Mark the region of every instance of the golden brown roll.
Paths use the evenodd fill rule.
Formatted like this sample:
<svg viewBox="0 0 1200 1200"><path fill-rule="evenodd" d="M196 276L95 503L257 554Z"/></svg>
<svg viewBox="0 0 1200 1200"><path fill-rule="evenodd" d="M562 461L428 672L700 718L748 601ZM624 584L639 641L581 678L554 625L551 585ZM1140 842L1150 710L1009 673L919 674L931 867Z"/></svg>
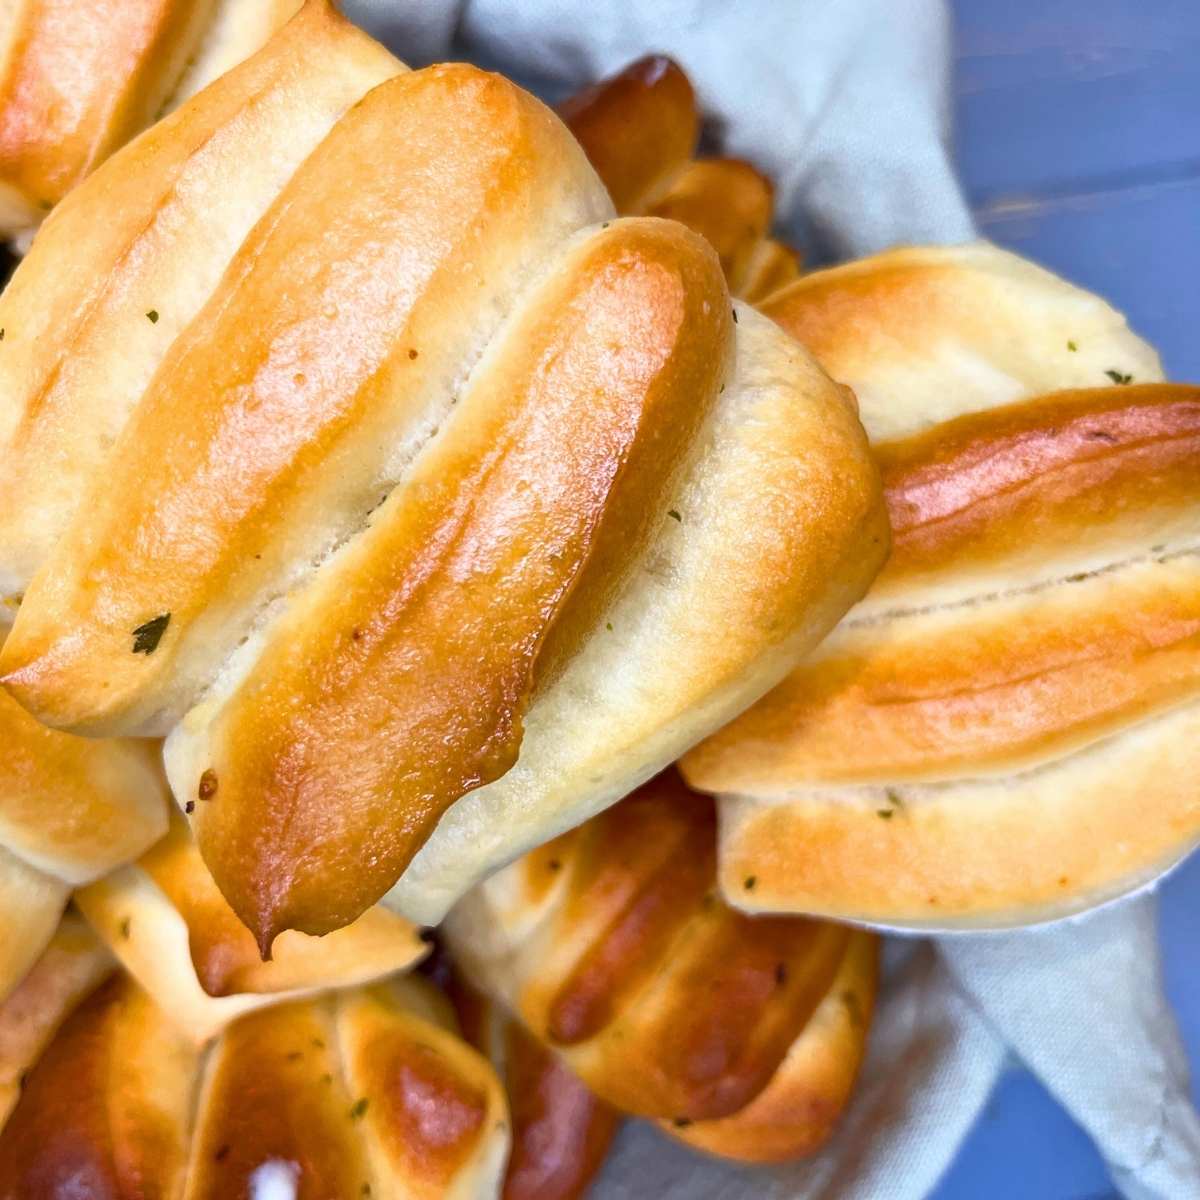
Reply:
<svg viewBox="0 0 1200 1200"><path fill-rule="evenodd" d="M321 934L351 922L386 893L406 915L431 924L480 877L622 796L772 685L863 592L885 553L886 531L877 477L849 397L782 332L748 308L733 308L712 249L675 222L610 219L611 204L577 144L552 113L506 81L466 66L396 74L343 114L287 180L218 281L171 273L155 301L95 318L159 341L106 384L77 356L70 369L85 385L55 412L18 380L9 398L19 442L44 438L45 456L14 447L0 459L17 495L36 485L63 499L58 509L24 502L37 526L13 531L1 559L35 568L0 666L8 690L47 724L93 734L169 732L167 770L219 887L265 952L286 928ZM153 213L165 202L151 145L176 158L198 116L281 58L280 43L347 39L345 87L394 70L314 4L251 61L216 82L87 181L45 227L4 302L30 307L73 210L103 204L110 179ZM150 245L138 256L108 254L89 278L106 296L133 291L137 264L159 259ZM66 438L58 421L71 408L113 439ZM70 320L89 310L77 285L56 292ZM161 329L168 310L187 326ZM20 343L41 364L45 346ZM227 198L248 184L226 177Z"/></svg>
<svg viewBox="0 0 1200 1200"><path fill-rule="evenodd" d="M345 1200L398 1195L426 1200L498 1196L509 1139L506 1106L498 1080L486 1062L454 1033L453 1016L445 999L421 980L405 979L279 1006L240 1018L209 1048L198 1047L109 957L80 924L66 925L25 984L0 1009L0 1080L21 1080L7 1112L0 1115L0 1197L64 1200L83 1195L174 1200L224 1200L237 1195L297 1194Z"/></svg>
<svg viewBox="0 0 1200 1200"><path fill-rule="evenodd" d="M149 847L166 830L168 793L156 749L142 742L123 740L98 742L51 730L37 722L9 696L0 692L0 931L0 1001L21 980L53 934L72 888L87 883L133 859ZM0 640L6 628L0 620Z"/></svg>
<svg viewBox="0 0 1200 1200"><path fill-rule="evenodd" d="M152 123L162 112L250 55L301 6L299 0L47 0L11 0L0 19L0 236L11 236L33 228L48 210L114 151Z"/></svg>
<svg viewBox="0 0 1200 1200"><path fill-rule="evenodd" d="M497 1072L507 1093L511 1120L511 1148L502 1191L503 1200L576 1200L584 1195L601 1168L620 1123L620 1114L589 1090L552 1051L543 1046L497 1004L456 977L451 990L465 1038L484 1053Z"/></svg>
<svg viewBox="0 0 1200 1200"><path fill-rule="evenodd" d="M700 131L700 115L690 80L680 66L663 55L650 55L636 61L624 69L581 90L561 104L558 110L607 188L617 211L625 215L638 215L660 199L693 158Z"/></svg>
<svg viewBox="0 0 1200 1200"><path fill-rule="evenodd" d="M653 54L569 98L558 109L607 188L619 213L626 215L655 215L675 219L704 236L717 251L732 293L754 303L798 277L802 261L796 250L769 237L773 211L773 186L750 164L731 158L694 158L701 121L690 81L678 65L664 56Z"/></svg>
<svg viewBox="0 0 1200 1200"><path fill-rule="evenodd" d="M103 166L56 209L0 298L0 552L0 596L18 601L32 576L63 534L89 480L103 477L114 443L169 349L210 296L242 242L297 167L344 112L370 88L403 68L384 49L336 15L324 0L315 0L253 59L225 76Z"/></svg>
<svg viewBox="0 0 1200 1200"><path fill-rule="evenodd" d="M794 917L749 917L728 907L715 895L716 831L714 806L668 771L605 813L492 877L461 901L444 926L449 947L470 983L509 1010L603 1100L623 1112L660 1119L671 1134L711 1152L748 1161L782 1161L812 1151L829 1135L849 1095L864 1053L875 988L876 944L870 934Z"/></svg>
<svg viewBox="0 0 1200 1200"><path fill-rule="evenodd" d="M272 959L264 963L252 936L225 901L204 864L183 816L174 814L168 833L137 861L76 892L74 902L119 961L171 1018L174 1025L198 1043L206 1042L233 1019L252 1010L326 990L366 984L414 965L429 949L417 930L400 916L377 905L349 925L319 939L291 930L277 938Z"/></svg>
<svg viewBox="0 0 1200 1200"><path fill-rule="evenodd" d="M114 959L78 915L68 911L34 963L0 1003L0 1129L21 1095L25 1077L70 1011L115 969Z"/></svg>
<svg viewBox="0 0 1200 1200"><path fill-rule="evenodd" d="M1106 304L1010 254L978 243L970 247L898 251L805 277L764 304L766 313L808 343L831 373L854 387L882 470L894 537L893 556L868 596L806 663L757 705L683 758L685 777L721 798L721 881L730 901L750 910L811 912L895 925L954 927L1014 924L1063 915L1138 886L1179 858L1200 833L1200 388L1162 383L1157 357Z"/></svg>

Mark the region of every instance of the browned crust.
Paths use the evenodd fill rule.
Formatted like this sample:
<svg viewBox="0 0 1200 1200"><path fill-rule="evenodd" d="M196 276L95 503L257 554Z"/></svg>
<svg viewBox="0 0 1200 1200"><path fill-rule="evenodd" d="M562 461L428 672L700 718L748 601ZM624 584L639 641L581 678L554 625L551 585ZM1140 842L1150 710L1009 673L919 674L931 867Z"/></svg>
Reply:
<svg viewBox="0 0 1200 1200"><path fill-rule="evenodd" d="M251 1194L251 1178L267 1161L295 1165L302 1195L349 1197L362 1195L362 1185L376 1182L361 1140L360 1116L351 1115L359 1098L348 1091L339 1063L336 1030L328 1004L298 1003L269 1009L242 1018L228 1029L210 1058L200 1099L188 1181L188 1200L218 1200Z"/></svg>
<svg viewBox="0 0 1200 1200"><path fill-rule="evenodd" d="M1083 751L1027 773L936 784L799 790L779 804L723 797L719 876L723 889L759 911L796 912L906 926L947 927L1008 926L1063 916L1123 893L1161 873L1200 839L1200 706L1196 702L1125 730ZM747 871L756 871L759 882L752 898L738 893L738 883Z"/></svg>
<svg viewBox="0 0 1200 1200"><path fill-rule="evenodd" d="M61 1024L80 1000L94 989L114 969L114 959L77 915L68 912L42 954L9 995L0 998L0 1130L19 1098L27 1071L32 1067Z"/></svg>
<svg viewBox="0 0 1200 1200"><path fill-rule="evenodd" d="M40 724L0 689L0 824L7 832L9 844L25 858L73 883L81 883L136 857L166 830L167 794L156 747L132 741L94 741L51 730Z"/></svg>
<svg viewBox="0 0 1200 1200"><path fill-rule="evenodd" d="M712 792L779 793L804 783L942 778L1024 765L1075 749L1193 695L1200 684L1200 577L1195 556L1168 556L1083 574L980 603L897 616L855 618L758 704L684 757L683 769L691 784ZM896 549L876 588L902 607L905 583L1037 551L1070 555L1122 522L1144 531L1200 500L1200 389L1173 384L1066 392L956 419L914 438L878 447Z"/></svg>
<svg viewBox="0 0 1200 1200"><path fill-rule="evenodd" d="M182 1190L187 1150L187 1124L195 1055L129 979L117 973L99 987L71 1015L28 1075L22 1095L0 1138L0 1195L16 1197L51 1197L77 1195L133 1200L137 1197L178 1195Z"/></svg>
<svg viewBox="0 0 1200 1200"><path fill-rule="evenodd" d="M374 84L403 69L385 50L334 12L326 0L314 0L261 51L121 151L58 204L0 298L0 327L6 328L0 380L0 592L19 594L62 536L90 484L109 461L119 435L169 348L206 302L236 250L294 166L298 166L344 109Z"/></svg>
<svg viewBox="0 0 1200 1200"><path fill-rule="evenodd" d="M802 254L795 248L783 242L768 238L756 248L748 263L746 275L742 282L741 294L748 303L759 305L772 295L798 278L802 272L804 263Z"/></svg>
<svg viewBox="0 0 1200 1200"><path fill-rule="evenodd" d="M510 1100L513 1142L502 1194L505 1200L575 1200L585 1194L603 1162L621 1121L618 1112L598 1098L557 1057L528 1034L517 1022L504 1018L505 1080Z"/></svg>
<svg viewBox="0 0 1200 1200"><path fill-rule="evenodd" d="M767 178L745 161L731 158L709 158L692 162L672 181L666 193L648 208L653 215L679 221L704 237L716 250L731 291L741 295L747 281L755 253L769 232L773 209L773 190Z"/></svg>
<svg viewBox="0 0 1200 1200"><path fill-rule="evenodd" d="M77 918L69 918L27 983L0 1011L0 1103L10 1099L10 1073L22 1072L19 1098L6 1127L7 1107L0 1110L0 1195L7 1197L83 1197L111 1200L223 1200L258 1192L272 1170L296 1184L297 1195L321 1197L495 1195L507 1145L507 1115L499 1082L484 1060L442 1024L438 994L408 979L267 1010L232 1024L202 1065L202 1051L175 1031L165 1012L121 972Z"/></svg>
<svg viewBox="0 0 1200 1200"><path fill-rule="evenodd" d="M381 411L396 411L395 391L419 404L423 368L418 355L426 322L434 339L444 335L431 308L468 302L469 258L506 217L541 198L548 179L557 187L568 168L544 163L538 152L566 141L549 115L510 83L466 66L447 66L402 76L380 85L346 115L304 164L241 249L205 310L176 342L121 436L111 470L27 595L6 647L6 686L46 723L104 733L158 716L192 628L208 609L235 605L270 593L295 564L286 556L304 536L295 523L320 494L344 505L332 463L359 450ZM170 621L152 654L134 654L133 631L169 612ZM447 161L444 140L467 123L475 129L476 144ZM375 485L347 469L346 483L366 514ZM437 163L449 171L437 188L417 185ZM357 167L366 159L382 164L365 181ZM406 141L406 155L390 154L397 140Z"/></svg>
<svg viewBox="0 0 1200 1200"><path fill-rule="evenodd" d="M341 1023L341 1043L350 1090L371 1100L363 1118L380 1154L417 1195L444 1195L460 1175L481 1155L497 1124L507 1124L498 1081L481 1058L454 1035L421 1020L396 1020L383 988L347 999Z"/></svg>
<svg viewBox="0 0 1200 1200"><path fill-rule="evenodd" d="M594 1092L624 1112L693 1120L727 1115L746 1105L765 1086L826 991L844 952L846 931L798 919L753 919L731 909L710 894L714 868L714 812L711 802L685 788L671 770L583 827L573 849L559 864L566 876L551 933L554 950L543 972L525 982L517 1007L533 1031L556 1049Z"/></svg>
<svg viewBox="0 0 1200 1200"><path fill-rule="evenodd" d="M1163 378L1155 351L1130 331L1122 317L1101 300L1021 258L983 241L960 246L904 247L807 274L765 299L760 310L805 344L832 376L856 389L867 434L876 442L924 430L958 415L1065 388L1102 386L1118 379L1140 383Z"/></svg>
<svg viewBox="0 0 1200 1200"><path fill-rule="evenodd" d="M725 289L711 254L698 239L662 222L623 222L592 238L549 285L435 442L375 516L370 529L318 578L314 592L280 621L256 666L214 724L212 768L221 789L196 812L199 843L220 887L266 949L284 927L322 934L355 917L392 885L451 802L505 773L515 761L544 643L575 624L569 609L608 594L616 574L591 570L593 557L607 563L663 520L662 492L672 477L662 464L678 462L721 383L731 325Z"/></svg>
<svg viewBox="0 0 1200 1200"><path fill-rule="evenodd" d="M21 16L0 88L0 179L21 191L35 208L48 209L104 158L154 118L199 40L211 5L210 0L97 0L83 5L76 0L32 0L19 6Z"/></svg>
<svg viewBox="0 0 1200 1200"><path fill-rule="evenodd" d="M351 970L355 981L411 965L426 952L415 928L400 916L378 906L368 909L358 920L318 940L292 930L279 937L272 960L263 962L251 932L238 920L205 867L185 820L175 815L169 832L138 863L163 893L187 926L191 963L205 993L215 997L250 993L264 995L278 992L347 982L343 972Z"/></svg>
<svg viewBox="0 0 1200 1200"><path fill-rule="evenodd" d="M1194 505L1200 500L1200 386L1151 384L1060 392L956 418L909 439L876 446L893 533L893 552L881 584L885 586L952 566L959 571L1010 555L1033 542L1050 553L1057 544L1068 548L1092 531L1152 509Z"/></svg>
<svg viewBox="0 0 1200 1200"><path fill-rule="evenodd" d="M715 814L711 806L699 801L694 816L680 810L694 800L671 771L594 821L573 860L569 891L563 901L562 920L566 926L594 917L599 903L610 913L605 928L596 931L569 974L558 983L546 1014L546 1033L553 1042L563 1047L595 1037L628 1005L657 971L679 931L681 913L691 913L701 906L710 891L715 870ZM539 874L537 860L532 855L523 863L527 877Z"/></svg>
<svg viewBox="0 0 1200 1200"><path fill-rule="evenodd" d="M793 248L767 237L773 214L773 190L768 179L747 162L731 158L691 159L699 129L699 115L687 76L674 62L660 56L650 56L578 93L560 106L560 112L584 148L622 215L646 213L677 220L707 239L717 251L731 291L754 304L788 284L801 273L801 257Z"/></svg>
<svg viewBox="0 0 1200 1200"><path fill-rule="evenodd" d="M884 625L844 628L813 658L750 710L685 756L682 767L691 784L711 792L780 795L809 783L881 783L953 778L1023 768L1072 752L1194 696L1200 683L1200 562L1191 556L1145 563L989 605L897 619Z"/></svg>
<svg viewBox="0 0 1200 1200"><path fill-rule="evenodd" d="M852 1094L865 1054L874 1008L878 978L879 941L869 933L855 932L850 936L844 957L831 987L769 1083L746 1107L723 1119L690 1123L664 1122L661 1127L678 1140L709 1153L747 1163L782 1163L815 1153L831 1136Z"/></svg>
<svg viewBox="0 0 1200 1200"><path fill-rule="evenodd" d="M691 158L699 133L699 116L690 82L680 67L664 55L652 55L636 61L622 71L591 86L565 101L558 110L581 145L609 192L619 213L640 214Z"/></svg>

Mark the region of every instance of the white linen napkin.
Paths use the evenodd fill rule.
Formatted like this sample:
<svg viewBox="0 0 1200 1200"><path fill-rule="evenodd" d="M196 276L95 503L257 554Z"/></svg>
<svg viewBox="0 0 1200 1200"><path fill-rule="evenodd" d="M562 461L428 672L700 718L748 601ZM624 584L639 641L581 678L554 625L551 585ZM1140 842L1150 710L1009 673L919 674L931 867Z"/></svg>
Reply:
<svg viewBox="0 0 1200 1200"><path fill-rule="evenodd" d="M1186 1057L1162 990L1152 894L1068 922L1015 933L956 936L890 945L891 957L906 959L888 972L861 1086L834 1140L816 1160L760 1172L702 1159L639 1122L627 1125L596 1188L597 1200L653 1196L662 1199L920 1200L933 1188L978 1116L1011 1051L1031 1069L1095 1141L1121 1191L1132 1200L1193 1200L1200 1195L1200 1123L1188 1097ZM941 0L481 0L344 0L348 12L414 65L454 56L483 62L560 93L610 73L651 51L676 57L692 78L705 112L720 120L725 150L758 164L775 179L782 223L799 240L837 258L862 255L898 242L956 242L974 236L972 221L953 172L948 147L951 18Z"/></svg>

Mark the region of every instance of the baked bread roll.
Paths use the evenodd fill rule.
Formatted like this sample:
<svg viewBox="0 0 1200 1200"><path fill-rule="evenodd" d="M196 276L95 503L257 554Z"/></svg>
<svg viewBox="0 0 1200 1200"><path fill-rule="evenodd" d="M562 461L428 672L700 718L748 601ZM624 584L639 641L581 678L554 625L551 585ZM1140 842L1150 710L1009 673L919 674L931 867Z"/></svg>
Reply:
<svg viewBox="0 0 1200 1200"><path fill-rule="evenodd" d="M113 957L78 915L68 910L34 962L0 1003L0 1130L19 1100L27 1073L54 1036L63 1019L89 993L115 970Z"/></svg>
<svg viewBox="0 0 1200 1200"><path fill-rule="evenodd" d="M36 721L9 696L0 692L0 931L0 1001L22 979L55 931L72 888L88 882L137 857L166 830L168 793L156 752L146 743L122 740L97 742L50 730Z"/></svg>
<svg viewBox="0 0 1200 1200"><path fill-rule="evenodd" d="M76 925L68 925L24 986L0 1010L0 1080L23 1080L0 1134L0 1196L62 1200L80 1196L161 1197L165 1200L228 1200L232 1196L308 1195L348 1200L364 1197L464 1198L498 1196L509 1140L505 1100L489 1065L456 1035L448 1002L427 983L409 978L284 1005L240 1018L207 1050L180 1032L161 1009Z"/></svg>
<svg viewBox="0 0 1200 1200"><path fill-rule="evenodd" d="M625 801L485 881L456 906L444 926L447 944L469 983L511 1011L597 1095L622 1112L660 1119L669 1133L708 1151L747 1161L783 1161L812 1151L829 1135L848 1098L863 1055L875 990L876 944L870 934L797 918L751 918L728 907L715 894L716 825L713 804L685 788L673 770L657 777Z"/></svg>
<svg viewBox="0 0 1200 1200"><path fill-rule="evenodd" d="M166 835L137 861L76 892L74 902L120 962L182 1031L199 1044L209 1040L234 1018L252 1010L326 990L366 984L414 965L429 949L417 930L400 916L378 905L369 909L353 923L320 939L291 930L278 937L271 961L263 962L252 936L224 900L203 863L184 818L176 812Z"/></svg>
<svg viewBox="0 0 1200 1200"><path fill-rule="evenodd" d="M807 343L833 375L854 387L882 469L895 549L869 596L785 683L682 760L690 784L721 796L721 881L727 898L749 910L807 912L900 926L999 927L1065 915L1139 886L1180 857L1200 836L1200 400L1197 387L1163 384L1156 354L1104 302L1003 251L980 244L957 248L903 250L808 276L767 300L763 310Z"/></svg>
<svg viewBox="0 0 1200 1200"><path fill-rule="evenodd" d="M0 23L0 236L12 236L35 227L49 209L114 151L147 127L163 112L257 50L300 6L300 0L121 0L120 4L69 0L11 0Z"/></svg>
<svg viewBox="0 0 1200 1200"><path fill-rule="evenodd" d="M238 248L296 168L349 107L371 88L402 68L384 49L339 17L324 0L313 0L262 52L206 90L109 161L55 210L0 298L0 541L0 596L14 603L64 532L90 481L103 479L118 436L171 346L208 299Z"/></svg>
<svg viewBox="0 0 1200 1200"><path fill-rule="evenodd" d="M508 1095L512 1141L502 1192L503 1200L574 1200L585 1195L603 1164L619 1126L620 1114L593 1094L554 1053L539 1043L498 1005L459 979L455 979L451 991L465 1038L484 1053L495 1069Z"/></svg>
<svg viewBox="0 0 1200 1200"><path fill-rule="evenodd" d="M749 309L732 310L714 253L696 236L664 220L608 221L612 206L579 148L553 114L506 81L460 65L392 77L344 115L285 184L186 329L122 378L120 405L87 373L116 445L43 481L85 496L55 540L36 529L41 566L29 584L0 668L9 691L47 724L95 734L168 732L167 772L220 889L266 951L285 928L322 934L352 921L385 893L406 916L431 924L480 877L617 799L765 691L861 596L887 548L876 474L848 393L832 384L794 341ZM18 275L29 299L50 260L38 248L109 171L137 194L134 151L179 140L164 124L114 159L54 214ZM271 57L272 46L169 117L186 129L195 110ZM182 289L198 304L200 288L191 276L163 281L154 335ZM37 421L33 393L15 389L14 424ZM127 256L100 271L107 286L126 288ZM82 297L63 287L72 313Z"/></svg>
<svg viewBox="0 0 1200 1200"><path fill-rule="evenodd" d="M622 215L654 215L677 220L704 236L718 252L731 292L753 303L799 276L802 260L795 249L770 237L773 209L773 188L769 180L745 161L724 157L694 159L700 128L700 116L689 79L678 65L662 55L641 58L622 71L587 88L560 105L559 111L584 149Z"/></svg>

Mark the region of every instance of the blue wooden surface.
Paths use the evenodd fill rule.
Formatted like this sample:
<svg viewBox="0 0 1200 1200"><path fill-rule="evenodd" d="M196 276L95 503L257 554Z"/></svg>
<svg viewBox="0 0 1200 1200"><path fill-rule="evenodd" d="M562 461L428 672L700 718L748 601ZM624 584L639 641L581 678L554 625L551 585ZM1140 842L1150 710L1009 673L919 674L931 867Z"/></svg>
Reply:
<svg viewBox="0 0 1200 1200"><path fill-rule="evenodd" d="M990 237L1109 297L1161 351L1171 377L1200 381L1200 4L1196 0L957 0L957 153L965 184L981 225ZM1027 1073L1016 1071L1003 1079L978 1126L935 1194L935 1200L1086 1200L1113 1195L1101 1162L1085 1136ZM1200 863L1196 858L1161 889L1162 927L1167 991L1177 1008L1194 1073L1200 1069Z"/></svg>

